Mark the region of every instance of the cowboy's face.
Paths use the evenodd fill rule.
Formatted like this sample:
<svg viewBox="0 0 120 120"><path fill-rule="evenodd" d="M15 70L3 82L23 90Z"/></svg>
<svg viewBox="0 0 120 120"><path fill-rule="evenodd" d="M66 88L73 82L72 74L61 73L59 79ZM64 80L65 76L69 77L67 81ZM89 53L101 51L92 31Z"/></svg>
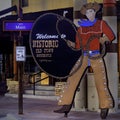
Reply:
<svg viewBox="0 0 120 120"><path fill-rule="evenodd" d="M89 9L87 10L86 11L86 17L91 21L93 21L95 19L95 15L96 13L94 9Z"/></svg>

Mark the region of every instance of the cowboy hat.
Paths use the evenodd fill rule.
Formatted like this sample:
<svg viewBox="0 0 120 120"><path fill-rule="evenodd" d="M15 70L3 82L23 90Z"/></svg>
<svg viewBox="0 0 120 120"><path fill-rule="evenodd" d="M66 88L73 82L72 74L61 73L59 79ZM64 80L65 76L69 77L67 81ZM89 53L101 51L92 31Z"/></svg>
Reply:
<svg viewBox="0 0 120 120"><path fill-rule="evenodd" d="M86 14L86 10L90 9L94 9L96 13L100 8L100 5L96 2L92 3L88 3L82 6L81 11L80 9L81 14L85 15Z"/></svg>

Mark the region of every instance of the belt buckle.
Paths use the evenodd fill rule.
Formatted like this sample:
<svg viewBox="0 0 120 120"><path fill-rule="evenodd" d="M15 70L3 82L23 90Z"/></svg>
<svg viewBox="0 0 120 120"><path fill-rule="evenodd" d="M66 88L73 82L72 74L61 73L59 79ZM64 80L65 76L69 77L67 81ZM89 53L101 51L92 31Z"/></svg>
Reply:
<svg viewBox="0 0 120 120"><path fill-rule="evenodd" d="M91 52L93 51L89 51L89 54L93 53Z"/></svg>

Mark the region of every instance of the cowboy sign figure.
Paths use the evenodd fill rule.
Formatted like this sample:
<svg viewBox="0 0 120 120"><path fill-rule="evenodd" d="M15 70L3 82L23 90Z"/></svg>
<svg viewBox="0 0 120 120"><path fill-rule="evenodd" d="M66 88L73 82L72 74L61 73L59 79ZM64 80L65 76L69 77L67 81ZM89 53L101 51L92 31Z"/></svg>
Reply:
<svg viewBox="0 0 120 120"><path fill-rule="evenodd" d="M89 66L91 66L93 70L94 73L95 83L97 89L99 100L99 107L101 110L101 111L100 115L102 119L105 119L108 114L109 109L114 107L113 97L112 96L108 87L108 81L104 62L103 57L98 57L100 54L100 45L104 45L106 41L109 42L110 42L115 39L115 36L113 32L106 22L104 20L100 20L96 18L96 14L99 9L100 9L100 5L99 4L95 2L96 3L88 3L82 6L81 11L80 9L81 14L85 15L87 17L83 19L80 19L80 21L78 21L79 26L77 31L75 43L68 42L68 44L77 49L80 49L82 46L83 54L83 58L81 67L75 72L72 76L68 77L66 86L64 87L58 102L58 105L63 106L59 109L54 111L54 112L59 113L65 113L65 117L69 113L72 106L77 88L79 85L83 75L88 67ZM74 69L76 66L73 67L73 68ZM81 40L79 38L80 36Z"/></svg>

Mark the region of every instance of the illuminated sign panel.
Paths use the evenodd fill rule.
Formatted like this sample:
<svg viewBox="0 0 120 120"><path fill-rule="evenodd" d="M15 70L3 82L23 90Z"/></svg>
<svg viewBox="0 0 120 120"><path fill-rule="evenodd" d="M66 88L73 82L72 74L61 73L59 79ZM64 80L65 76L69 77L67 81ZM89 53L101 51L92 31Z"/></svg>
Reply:
<svg viewBox="0 0 120 120"><path fill-rule="evenodd" d="M30 31L31 30L33 25L33 21L4 21L3 26L3 31Z"/></svg>

